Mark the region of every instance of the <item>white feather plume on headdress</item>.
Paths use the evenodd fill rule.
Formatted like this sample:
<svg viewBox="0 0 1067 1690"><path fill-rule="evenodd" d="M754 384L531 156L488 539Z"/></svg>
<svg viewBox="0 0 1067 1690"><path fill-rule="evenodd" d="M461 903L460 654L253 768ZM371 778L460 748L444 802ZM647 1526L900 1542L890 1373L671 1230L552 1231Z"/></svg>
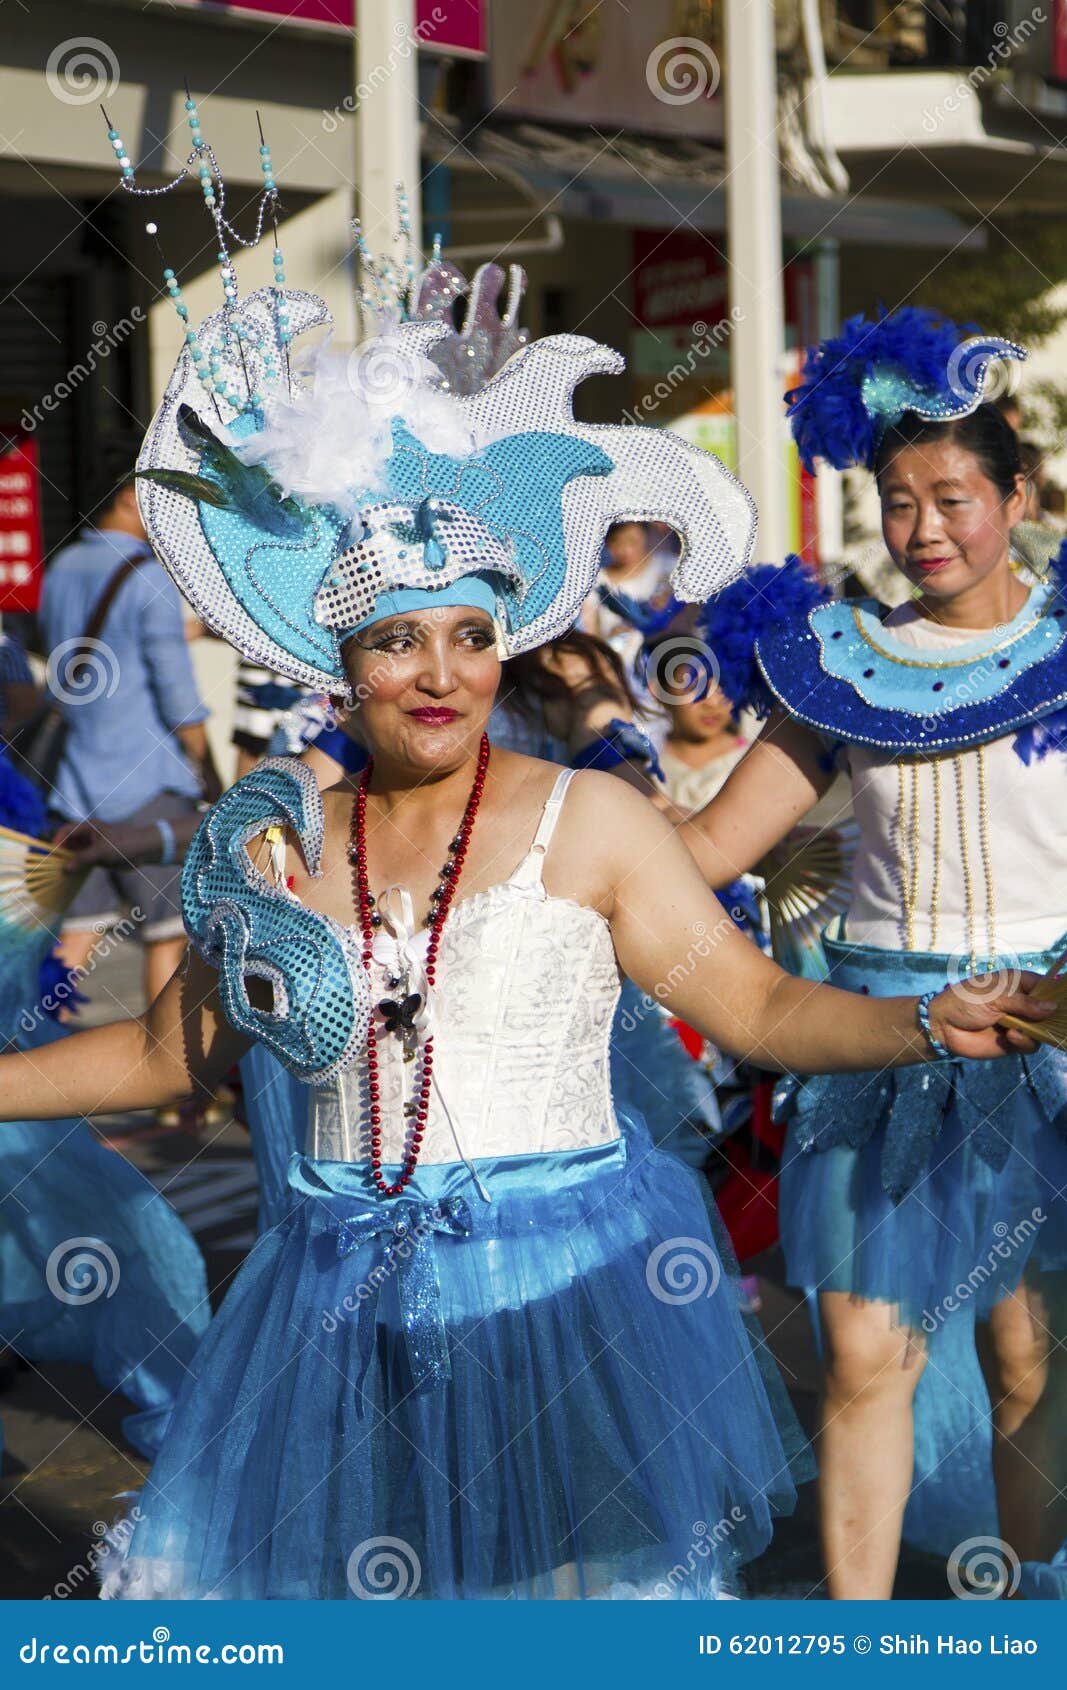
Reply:
<svg viewBox="0 0 1067 1690"><path fill-rule="evenodd" d="M397 416L427 450L459 459L474 453L477 443L470 421L459 403L441 388L437 367L392 331L367 341L348 354L332 347L329 338L294 361L294 394L277 393L266 403L264 428L233 447L246 463L264 465L286 496L295 495L312 505L329 504L351 519L369 491L380 491L385 485L385 464L393 448L391 425Z"/></svg>

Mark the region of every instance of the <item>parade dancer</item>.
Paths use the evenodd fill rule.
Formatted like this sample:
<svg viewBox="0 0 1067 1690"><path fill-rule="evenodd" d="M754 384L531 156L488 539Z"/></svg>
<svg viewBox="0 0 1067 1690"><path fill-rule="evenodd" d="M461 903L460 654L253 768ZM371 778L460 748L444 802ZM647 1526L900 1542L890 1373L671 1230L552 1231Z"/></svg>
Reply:
<svg viewBox="0 0 1067 1690"><path fill-rule="evenodd" d="M371 762L325 795L298 760L268 759L213 806L184 863L183 904L192 945L185 967L141 1018L79 1035L67 1058L0 1056L0 1094L21 1116L91 1108L107 1085L117 1106L179 1097L262 1041L312 1090L306 1151L290 1165L293 1214L254 1246L213 1323L140 1502L140 1520L104 1585L111 1596L342 1598L373 1594L385 1536L404 1592L430 1598L713 1597L768 1540L774 1511L791 1506L794 1430L776 1422L735 1301L721 1277L703 1195L688 1169L619 1130L607 1065L620 968L720 1045L786 1068L928 1066L934 1039L976 1056L1032 1047L1028 1033L994 1030L1010 1008L1031 1026L1051 1009L1022 990L974 998L953 989L881 1002L791 980L735 931L663 817L619 780L490 749L486 729L506 656L565 632L594 581L606 528L638 501L682 538L673 591L698 603L748 561L754 516L746 494L713 458L658 430L582 425L571 414L574 385L620 360L582 337L560 336L521 349L479 393L460 399L445 393L426 355L444 326L405 324L345 359L326 350L302 373L287 354L292 333L327 320L321 300L273 287L240 299L228 269L224 304L183 351L138 463L145 519L158 552L204 621L254 660L326 693L347 688ZM715 1523L694 1550L694 1519Z"/></svg>
<svg viewBox="0 0 1067 1690"><path fill-rule="evenodd" d="M163 1196L125 1158L106 1149L74 1108L44 1129L38 1121L11 1119L0 1125L0 1341L30 1364L81 1363L91 1366L102 1388L124 1395L136 1408L121 1422L126 1439L143 1455L155 1456L176 1397L211 1316L203 1258L194 1238ZM0 1022L4 1043L22 1047L31 1063L47 1052L63 1063L70 1036L58 1023L58 1011L73 1000L76 985L52 956L44 959L36 982L17 966L11 933L4 932L4 965L0 972ZM40 836L45 832L45 814L39 792L0 755L0 822L22 834ZM32 899L24 886L18 898L23 918ZM10 903L11 875L5 874L4 890Z"/></svg>
<svg viewBox="0 0 1067 1690"><path fill-rule="evenodd" d="M842 758L850 776L860 837L848 914L824 936L830 982L875 997L935 991L951 978L971 1001L1030 970L1046 973L1063 948L1067 923L1067 857L1061 825L1067 683L1067 610L1057 571L1036 586L1019 582L1009 564L1009 536L1026 498L1014 433L981 394L989 363L1025 356L1011 343L965 336L932 314L908 307L870 322L858 317L809 355L790 415L803 460L866 466L877 476L886 546L913 591L910 602L889 613L872 601L823 602L800 564L751 572L710 607L704 633L729 670L732 697L771 714L761 737L716 799L681 831L714 886L751 867L816 804ZM927 1498L917 1535L944 1548L990 1526L989 1411L1000 1530L1010 1556L1045 1559L1063 1535L1062 1334L1067 1253L1067 1058L1050 1047L994 1065L948 1047L927 1070L825 1076L788 1088L789 1138L780 1194L780 1224L790 1282L817 1294L825 1380L819 1448L822 1536L833 1596L889 1597L913 1467L929 1493L948 1462L937 1519ZM975 1361L975 1319L988 1399Z"/></svg>
<svg viewBox="0 0 1067 1690"><path fill-rule="evenodd" d="M579 425L569 411L575 380L610 361L593 343L567 336L529 346L472 399L449 399L425 369L426 325L409 324L347 364L346 433L330 412L335 373L319 362L311 391L271 390L257 343L269 343L277 307L266 289L232 313L223 310L198 331L231 392L244 364L260 404L234 403L225 430L207 425L195 362L184 352L139 460L146 521L160 554L204 620L259 661L325 692L347 685L371 760L363 774L323 794L298 760L268 759L211 810L185 861L183 898L192 946L185 969L140 1019L81 1034L63 1059L0 1058L6 1106L28 1115L95 1107L106 1085L119 1108L172 1099L225 1069L258 1039L313 1089L306 1152L291 1165L292 1216L255 1245L210 1330L140 1503L140 1520L105 1588L114 1596L338 1598L366 1593L359 1551L389 1535L419 1595L443 1598L713 1596L769 1538L774 1510L791 1505L794 1429L777 1425L735 1301L720 1273L703 1194L688 1169L619 1127L607 1071L620 969L721 1046L785 1069L928 1067L934 1040L981 1057L1033 1042L993 1028L1006 1008L1037 1020L1048 1011L1022 992L875 1000L791 980L734 929L663 817L621 781L490 749L485 733L506 652L530 649L569 625L595 574L604 530L636 486L684 540L673 589L697 601L746 562L752 508L716 461L657 431ZM726 1524L683 1582L668 1575L691 1555L694 1517ZM306 484L308 444L327 439L337 447ZM294 295L290 310L303 324L322 318L320 302Z"/></svg>

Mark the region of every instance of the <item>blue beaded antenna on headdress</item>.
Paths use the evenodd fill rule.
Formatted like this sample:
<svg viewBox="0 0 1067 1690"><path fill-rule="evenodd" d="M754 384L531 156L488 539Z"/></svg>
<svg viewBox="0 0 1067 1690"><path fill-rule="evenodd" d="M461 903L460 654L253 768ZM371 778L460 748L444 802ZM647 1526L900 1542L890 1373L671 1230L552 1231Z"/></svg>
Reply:
<svg viewBox="0 0 1067 1690"><path fill-rule="evenodd" d="M872 469L884 432L909 411L925 419L945 421L972 413L983 400L988 369L996 359L1026 359L1026 351L1012 341L979 335L972 324L958 327L930 309L908 306L868 319L859 314L845 321L840 332L807 351L800 384L785 395L791 427L802 460L810 471L819 457L838 469L862 465Z"/></svg>
<svg viewBox="0 0 1067 1690"><path fill-rule="evenodd" d="M201 618L250 658L318 690L336 691L344 676L340 646L347 631L373 615L379 595L409 588L431 593L472 575L492 587L507 652L526 650L569 629L596 577L605 533L622 514L667 522L683 541L671 584L681 600L701 601L739 573L750 556L756 517L747 492L716 459L662 429L578 423L572 413L572 391L589 374L623 369L620 356L582 336L559 335L527 346L514 321L522 275L512 270L509 309L490 333L485 302L494 304L504 273L479 272L467 321L458 333L448 319L448 306L467 284L438 257L420 274L411 259L392 273L380 265L363 300L386 320L382 332L348 356L326 347L308 363L288 357L294 337L331 319L321 299L287 288L276 252L274 285L239 298L227 240L239 237L225 216L225 188L190 98L193 150L185 170L162 193L197 171L216 231L224 292L223 306L193 331L174 275L165 277L185 330L185 344L138 460L139 495L148 537ZM259 243L267 217L276 225L278 192L268 151L262 153L264 186L251 247ZM142 194L120 139L110 128L126 190Z"/></svg>

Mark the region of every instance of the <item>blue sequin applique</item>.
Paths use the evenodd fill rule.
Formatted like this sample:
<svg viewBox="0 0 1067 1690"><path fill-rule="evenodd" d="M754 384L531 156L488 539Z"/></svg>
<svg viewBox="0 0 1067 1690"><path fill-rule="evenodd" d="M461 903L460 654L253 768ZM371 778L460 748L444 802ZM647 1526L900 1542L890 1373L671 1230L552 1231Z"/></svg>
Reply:
<svg viewBox="0 0 1067 1690"><path fill-rule="evenodd" d="M240 1032L263 1044L299 1079L320 1084L354 1064L364 1049L370 1013L370 989L359 949L350 931L333 919L311 910L272 884L251 864L246 843L272 825L287 826L298 836L310 873L319 874L323 835L322 801L311 770L294 758L267 758L226 793L204 817L185 859L181 884L183 917L191 942L206 961L218 969L220 994L227 1019ZM248 999L247 978L266 978L275 994L271 1011L256 1009Z"/></svg>

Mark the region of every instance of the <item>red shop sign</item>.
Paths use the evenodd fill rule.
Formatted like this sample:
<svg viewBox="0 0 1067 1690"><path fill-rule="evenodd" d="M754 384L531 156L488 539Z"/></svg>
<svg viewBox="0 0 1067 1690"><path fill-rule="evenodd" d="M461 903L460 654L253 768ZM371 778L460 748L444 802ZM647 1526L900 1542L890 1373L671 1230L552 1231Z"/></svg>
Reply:
<svg viewBox="0 0 1067 1690"><path fill-rule="evenodd" d="M37 441L17 424L0 419L0 611L32 611L38 608L43 563L40 506L40 479Z"/></svg>

